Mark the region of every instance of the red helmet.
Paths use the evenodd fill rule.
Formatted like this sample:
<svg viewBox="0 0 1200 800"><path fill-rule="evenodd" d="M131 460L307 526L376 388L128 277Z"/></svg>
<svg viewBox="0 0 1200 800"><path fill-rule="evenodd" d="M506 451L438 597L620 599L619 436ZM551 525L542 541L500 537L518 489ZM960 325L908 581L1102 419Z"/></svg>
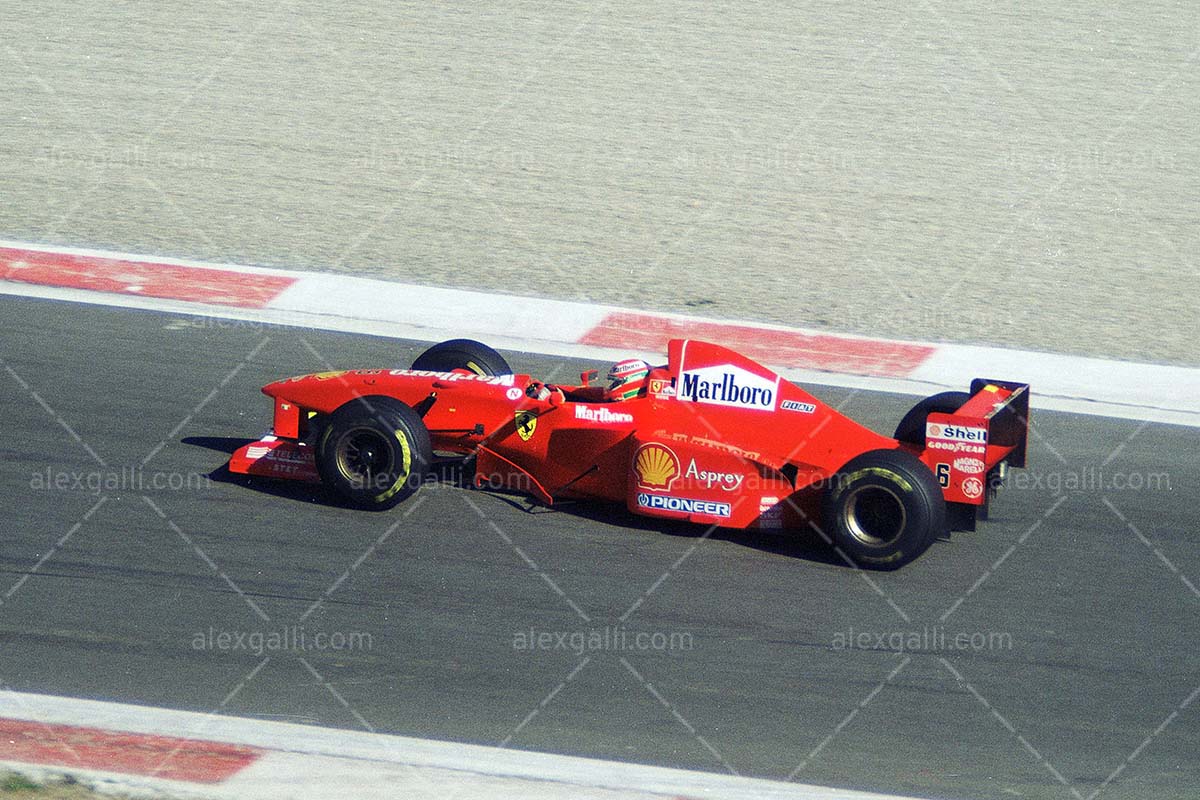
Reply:
<svg viewBox="0 0 1200 800"><path fill-rule="evenodd" d="M607 393L610 400L626 400L637 396L645 387L646 378L650 370L650 366L646 361L639 359L627 359L616 363L610 370L607 377L610 382Z"/></svg>

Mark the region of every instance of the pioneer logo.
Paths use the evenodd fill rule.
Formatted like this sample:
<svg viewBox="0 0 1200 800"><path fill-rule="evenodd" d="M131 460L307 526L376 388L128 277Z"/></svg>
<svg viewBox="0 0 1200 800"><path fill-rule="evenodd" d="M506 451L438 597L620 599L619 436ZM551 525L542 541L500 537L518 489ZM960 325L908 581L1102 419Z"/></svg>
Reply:
<svg viewBox="0 0 1200 800"><path fill-rule="evenodd" d="M695 402L758 410L774 410L778 380L770 380L733 365L721 365L701 369L684 371L682 375L682 389L679 394L681 399Z"/></svg>
<svg viewBox="0 0 1200 800"><path fill-rule="evenodd" d="M726 503L646 493L640 493L636 496L640 508L723 518L728 518L731 514L731 505Z"/></svg>

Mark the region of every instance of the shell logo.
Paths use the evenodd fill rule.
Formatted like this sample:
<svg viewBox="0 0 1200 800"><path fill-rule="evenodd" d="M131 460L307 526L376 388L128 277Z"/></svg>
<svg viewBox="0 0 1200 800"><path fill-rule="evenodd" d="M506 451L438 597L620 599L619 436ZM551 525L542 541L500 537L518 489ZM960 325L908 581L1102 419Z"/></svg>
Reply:
<svg viewBox="0 0 1200 800"><path fill-rule="evenodd" d="M650 443L641 446L635 454L633 468L638 480L638 488L654 490L668 490L679 475L680 469L679 459L671 449L656 443Z"/></svg>

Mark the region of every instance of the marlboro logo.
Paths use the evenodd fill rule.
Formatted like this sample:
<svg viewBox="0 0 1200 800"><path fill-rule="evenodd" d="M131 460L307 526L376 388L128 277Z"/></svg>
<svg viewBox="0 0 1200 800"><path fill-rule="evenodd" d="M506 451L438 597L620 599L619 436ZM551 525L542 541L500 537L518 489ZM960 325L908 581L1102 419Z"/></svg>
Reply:
<svg viewBox="0 0 1200 800"><path fill-rule="evenodd" d="M701 403L757 410L774 410L779 379L770 380L733 365L722 365L683 372L681 390L678 396L684 400Z"/></svg>

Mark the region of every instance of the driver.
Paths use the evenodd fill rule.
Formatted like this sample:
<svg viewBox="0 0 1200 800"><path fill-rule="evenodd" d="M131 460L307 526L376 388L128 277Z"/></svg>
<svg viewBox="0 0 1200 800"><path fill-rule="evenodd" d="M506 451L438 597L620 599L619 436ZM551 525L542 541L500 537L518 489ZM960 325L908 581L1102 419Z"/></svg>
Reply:
<svg viewBox="0 0 1200 800"><path fill-rule="evenodd" d="M634 398L644 391L646 384L646 378L650 371L650 366L646 361L639 359L625 359L614 364L607 375L609 383L605 398L610 401L621 401Z"/></svg>
<svg viewBox="0 0 1200 800"><path fill-rule="evenodd" d="M526 391L527 396L544 401L555 397L560 401L567 399L578 402L617 402L634 398L645 392L646 380L651 368L647 362L641 359L625 359L614 364L607 374L608 386L588 386L571 389L568 396L560 387L538 382L531 383Z"/></svg>

